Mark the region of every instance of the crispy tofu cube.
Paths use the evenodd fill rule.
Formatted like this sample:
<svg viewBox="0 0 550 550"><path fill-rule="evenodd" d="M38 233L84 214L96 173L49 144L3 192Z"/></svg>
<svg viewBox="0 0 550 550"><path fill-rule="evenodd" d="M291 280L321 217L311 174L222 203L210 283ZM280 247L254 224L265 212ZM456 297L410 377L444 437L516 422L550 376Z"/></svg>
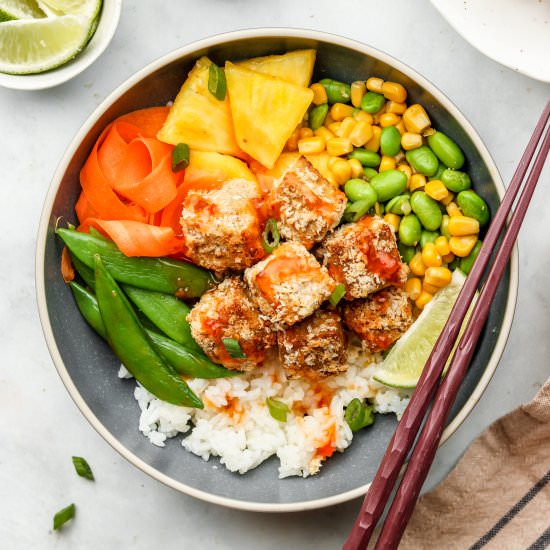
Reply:
<svg viewBox="0 0 550 550"><path fill-rule="evenodd" d="M245 371L250 370L262 363L266 356L266 351L275 344L276 336L250 297L245 284L239 277L228 277L219 284L216 288L205 293L192 309L187 318L191 327L191 333L196 342L202 347L206 355L213 361L221 364L228 368ZM231 357L222 340L224 338L231 338L239 342L241 350L247 356L242 359Z"/></svg>
<svg viewBox="0 0 550 550"><path fill-rule="evenodd" d="M203 267L222 273L228 270L243 270L260 260L265 254L262 244L260 223L254 200L261 196L261 192L256 182L240 179L234 179L223 183L219 188L207 191L201 190L193 190L188 193L184 200L180 222L183 234L187 256L195 263Z"/></svg>
<svg viewBox="0 0 550 550"><path fill-rule="evenodd" d="M317 310L313 315L285 330L278 332L278 341L280 361L289 378L314 377L323 377L347 371L346 356L346 338L342 325L340 315L336 312Z"/></svg>
<svg viewBox="0 0 550 550"><path fill-rule="evenodd" d="M347 201L345 194L336 187L328 182L306 158L301 156L287 170L268 198L268 205L278 221L280 234L287 240L300 242L309 250L315 243L321 241L329 231L336 227L342 217Z"/></svg>
<svg viewBox="0 0 550 550"><path fill-rule="evenodd" d="M326 237L317 251L318 256L333 278L339 283L343 283L346 288L345 299L350 300L366 297L370 294L391 285L397 286L402 285L406 282L408 268L401 260L392 228L379 217L367 216L357 222L344 225Z"/></svg>
<svg viewBox="0 0 550 550"><path fill-rule="evenodd" d="M332 293L336 284L329 274L307 250L302 244L292 242L288 242L281 245L267 258L245 271L244 278L250 290L253 299L263 313L278 330L293 325L311 315Z"/></svg>
<svg viewBox="0 0 550 550"><path fill-rule="evenodd" d="M405 333L413 322L412 309L410 302L404 290L396 287L389 287L371 295L367 298L344 303L342 307L342 315L344 322L349 329L357 334L362 341L363 348L371 352L379 352L387 349Z"/></svg>

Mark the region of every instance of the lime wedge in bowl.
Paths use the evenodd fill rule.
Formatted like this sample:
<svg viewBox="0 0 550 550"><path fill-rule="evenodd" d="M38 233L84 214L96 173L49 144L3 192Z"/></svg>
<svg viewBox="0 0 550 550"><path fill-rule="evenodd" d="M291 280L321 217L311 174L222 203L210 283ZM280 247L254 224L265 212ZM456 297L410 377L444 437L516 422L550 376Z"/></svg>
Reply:
<svg viewBox="0 0 550 550"><path fill-rule="evenodd" d="M58 15L80 15L94 20L99 14L102 4L101 0L41 0L41 4L44 9Z"/></svg>
<svg viewBox="0 0 550 550"><path fill-rule="evenodd" d="M0 22L12 20L23 19L41 18L45 17L45 13L40 8L36 1L37 0L0 0Z"/></svg>
<svg viewBox="0 0 550 550"><path fill-rule="evenodd" d="M449 285L438 291L406 333L401 337L390 351L378 369L374 378L379 382L385 385L398 388L415 388L425 364L449 316L453 306L464 283L466 276L457 268ZM471 312L472 306L466 317L467 321ZM461 332L464 328L464 323Z"/></svg>

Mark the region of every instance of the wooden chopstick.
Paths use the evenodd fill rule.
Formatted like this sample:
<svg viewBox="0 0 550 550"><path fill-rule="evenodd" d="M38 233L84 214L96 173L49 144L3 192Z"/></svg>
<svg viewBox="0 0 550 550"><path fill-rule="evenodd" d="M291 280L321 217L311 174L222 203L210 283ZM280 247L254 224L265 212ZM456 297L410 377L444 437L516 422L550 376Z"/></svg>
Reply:
<svg viewBox="0 0 550 550"><path fill-rule="evenodd" d="M396 430L388 446L380 466L370 487L351 532L343 547L346 550L352 550L365 548L382 514L403 464L413 444L432 398L440 381L443 368L455 342L464 318L502 231L542 135L550 115L550 102L548 102L523 155L509 186L490 226L479 254L467 278L452 310L449 319L444 327L424 368L416 388ZM538 178L533 169L534 180L533 187ZM500 262L506 265L508 256ZM520 217L518 228L524 217ZM541 167L545 160L539 161ZM451 371L445 377L450 377Z"/></svg>

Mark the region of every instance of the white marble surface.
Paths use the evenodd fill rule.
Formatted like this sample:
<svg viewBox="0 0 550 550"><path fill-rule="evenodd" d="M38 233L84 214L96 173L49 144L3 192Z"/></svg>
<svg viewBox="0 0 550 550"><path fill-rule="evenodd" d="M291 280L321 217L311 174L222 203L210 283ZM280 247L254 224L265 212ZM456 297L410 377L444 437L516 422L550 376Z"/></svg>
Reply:
<svg viewBox="0 0 550 550"><path fill-rule="evenodd" d="M177 47L214 33L255 26L297 26L329 31L367 42L403 60L434 82L459 106L478 130L493 155L505 181L509 179L550 92L550 87L515 73L482 56L456 34L427 1L279 0L188 0L184 2L125 0L119 30L103 57L79 77L58 88L41 92L16 92L0 88L0 202L4 209L1 219L0 256L2 260L0 326L2 357L0 371L0 547L5 548L215 548L288 548L321 549L337 548L352 524L359 500L326 510L288 515L263 515L220 508L182 495L156 482L127 463L97 435L74 406L55 371L41 333L34 295L34 246L40 210L51 177L64 150L83 121L114 87L148 62ZM517 312L509 343L497 372L479 404L454 437L439 452L429 485L441 480L474 437L495 418L530 398L550 374L550 301L548 289L550 266L548 199L550 192L550 167L546 168L520 237L520 288ZM78 505L77 519L61 533L51 532L52 514L72 501ZM69 457L75 453L87 457L98 479L94 484L76 477Z"/></svg>

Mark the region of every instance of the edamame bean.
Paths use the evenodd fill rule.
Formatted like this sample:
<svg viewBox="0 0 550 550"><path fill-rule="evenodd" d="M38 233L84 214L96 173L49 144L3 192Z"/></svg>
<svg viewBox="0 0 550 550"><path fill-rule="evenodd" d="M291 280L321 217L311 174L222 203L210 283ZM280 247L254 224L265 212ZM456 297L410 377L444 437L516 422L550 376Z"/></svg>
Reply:
<svg viewBox="0 0 550 550"><path fill-rule="evenodd" d="M377 167L380 165L381 159L380 155L373 151L368 150L363 148L355 148L348 156L349 159L357 159L363 166L372 167Z"/></svg>
<svg viewBox="0 0 550 550"><path fill-rule="evenodd" d="M357 221L365 215L369 210L372 206L368 200L362 200L354 202L348 202L345 208L343 216L344 221L349 222L353 222Z"/></svg>
<svg viewBox="0 0 550 550"><path fill-rule="evenodd" d="M486 202L476 193L472 190L464 190L457 194L456 201L464 214L464 215L475 219L479 222L480 226L483 226L488 223L490 216L489 208Z"/></svg>
<svg viewBox="0 0 550 550"><path fill-rule="evenodd" d="M309 124L310 128L314 131L322 126L328 113L329 108L328 104L324 103L326 104L319 105L315 107L310 111L309 116Z"/></svg>
<svg viewBox="0 0 550 550"><path fill-rule="evenodd" d="M411 210L411 206L409 200L410 196L409 193L397 196L390 200L386 205L386 211L398 215L405 215L410 214Z"/></svg>
<svg viewBox="0 0 550 550"><path fill-rule="evenodd" d="M330 79L322 79L319 83L323 85L327 94L328 102L329 104L338 103L347 103L350 101L351 93L351 88L349 84L344 83Z"/></svg>
<svg viewBox="0 0 550 550"><path fill-rule="evenodd" d="M404 245L412 247L416 245L420 240L422 228L418 217L414 214L410 214L403 217L401 220L398 233L400 242Z"/></svg>
<svg viewBox="0 0 550 550"><path fill-rule="evenodd" d="M469 189L471 186L471 180L468 174L464 172L459 171L450 169L445 169L439 178L448 189L453 192L456 193Z"/></svg>
<svg viewBox="0 0 550 550"><path fill-rule="evenodd" d="M461 150L453 140L441 132L437 132L427 137L428 144L437 157L448 167L457 170L463 166L465 159Z"/></svg>
<svg viewBox="0 0 550 550"><path fill-rule="evenodd" d="M428 146L422 146L406 152L406 156L407 162L418 172L426 176L431 176L435 174L438 168L438 159Z"/></svg>
<svg viewBox="0 0 550 550"><path fill-rule="evenodd" d="M369 91L363 96L361 103L361 109L369 113L374 114L378 112L383 106L385 102L384 96L375 92Z"/></svg>
<svg viewBox="0 0 550 550"><path fill-rule="evenodd" d="M410 199L412 210L418 217L424 228L430 231L436 231L441 226L442 218L442 214L436 201L430 197L423 191L417 191L411 195Z"/></svg>
<svg viewBox="0 0 550 550"><path fill-rule="evenodd" d="M447 169L447 165L446 167L443 163L439 162L437 171L436 171L434 175L429 177L428 179L431 181L436 179L440 179L443 172L443 171Z"/></svg>
<svg viewBox="0 0 550 550"><path fill-rule="evenodd" d="M398 249L403 262L408 263L409 263L416 253L416 248L413 246L405 245L401 240L398 244Z"/></svg>
<svg viewBox="0 0 550 550"><path fill-rule="evenodd" d="M442 216L442 220L441 224L440 229L441 234L447 238L449 240L452 236L449 231L449 223L450 217L446 214Z"/></svg>
<svg viewBox="0 0 550 550"><path fill-rule="evenodd" d="M425 248L423 247L428 243L434 243L436 239L440 236L439 232L435 231L432 231L422 230L421 234L420 243L421 248Z"/></svg>
<svg viewBox="0 0 550 550"><path fill-rule="evenodd" d="M470 271L472 267L474 262L477 257L482 246L482 241L478 240L469 255L460 259L459 267L461 271L467 275Z"/></svg>
<svg viewBox="0 0 550 550"><path fill-rule="evenodd" d="M388 170L374 176L370 182L372 186L375 190L378 196L378 201L385 202L402 193L405 191L407 183L407 177L403 172L396 170Z"/></svg>
<svg viewBox="0 0 550 550"><path fill-rule="evenodd" d="M367 167L366 166L363 170L363 173L366 180L369 181L378 174L378 171L373 168Z"/></svg>
<svg viewBox="0 0 550 550"><path fill-rule="evenodd" d="M347 181L344 187L345 194L351 202L360 201L367 201L370 203L369 210L377 202L378 198L377 194L373 187L367 182L361 179L355 179L355 178Z"/></svg>
<svg viewBox="0 0 550 550"><path fill-rule="evenodd" d="M400 151L401 147L401 135L395 126L388 126L382 129L380 139L380 148L383 155L391 156L395 156Z"/></svg>

